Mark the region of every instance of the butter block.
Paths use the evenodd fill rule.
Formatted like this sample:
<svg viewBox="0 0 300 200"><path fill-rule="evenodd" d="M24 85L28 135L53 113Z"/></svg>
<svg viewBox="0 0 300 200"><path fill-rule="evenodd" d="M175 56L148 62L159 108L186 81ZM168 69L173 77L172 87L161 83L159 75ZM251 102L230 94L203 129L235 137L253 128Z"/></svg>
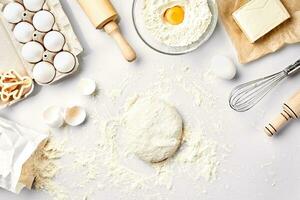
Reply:
<svg viewBox="0 0 300 200"><path fill-rule="evenodd" d="M251 43L253 43L266 34L282 23L286 20L290 18L290 15L280 0L252 0L247 3L237 10L232 14L234 19L244 33Z"/></svg>

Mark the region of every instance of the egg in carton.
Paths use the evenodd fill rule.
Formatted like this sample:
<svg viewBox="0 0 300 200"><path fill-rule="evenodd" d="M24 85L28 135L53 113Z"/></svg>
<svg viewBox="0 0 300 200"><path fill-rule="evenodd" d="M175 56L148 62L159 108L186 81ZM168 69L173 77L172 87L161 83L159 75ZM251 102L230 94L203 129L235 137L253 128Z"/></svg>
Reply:
<svg viewBox="0 0 300 200"><path fill-rule="evenodd" d="M13 37L11 32L8 28L7 30L6 21L1 14L0 17L0 76L0 109L2 109L18 102L29 96L32 92L34 88L33 80L29 75L24 67L26 63L18 52L18 49L15 47L19 44Z"/></svg>
<svg viewBox="0 0 300 200"><path fill-rule="evenodd" d="M7 20L9 29L12 31L14 38L18 41L17 48L21 57L27 62L24 66L30 76L40 85L47 85L55 82L75 72L78 68L79 64L77 56L82 52L82 48L76 36L68 19L63 10L59 0L0 0L0 3L4 3L3 14L4 18Z"/></svg>

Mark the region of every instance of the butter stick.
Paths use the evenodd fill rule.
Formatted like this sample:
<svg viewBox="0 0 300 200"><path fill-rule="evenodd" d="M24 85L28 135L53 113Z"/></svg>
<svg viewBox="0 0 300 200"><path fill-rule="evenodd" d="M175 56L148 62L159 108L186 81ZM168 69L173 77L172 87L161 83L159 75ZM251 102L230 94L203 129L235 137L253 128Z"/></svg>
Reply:
<svg viewBox="0 0 300 200"><path fill-rule="evenodd" d="M290 15L280 0L251 0L232 14L234 19L246 36L251 43L253 43L268 33L276 27L285 21L290 18Z"/></svg>

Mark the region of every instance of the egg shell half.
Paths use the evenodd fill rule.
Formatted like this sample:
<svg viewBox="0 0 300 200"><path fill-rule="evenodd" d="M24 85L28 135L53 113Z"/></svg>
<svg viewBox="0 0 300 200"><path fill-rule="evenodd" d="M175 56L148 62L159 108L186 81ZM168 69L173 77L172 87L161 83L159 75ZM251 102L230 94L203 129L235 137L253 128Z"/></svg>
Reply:
<svg viewBox="0 0 300 200"><path fill-rule="evenodd" d="M71 126L78 126L82 124L86 119L87 114L86 113L85 109L79 106L73 106L65 109L64 119L67 124Z"/></svg>
<svg viewBox="0 0 300 200"><path fill-rule="evenodd" d="M94 80L86 78L82 78L79 83L78 86L79 92L82 93L80 94L85 96L92 95L94 92L95 94L96 89L97 85L96 87L96 82Z"/></svg>
<svg viewBox="0 0 300 200"><path fill-rule="evenodd" d="M212 58L211 65L212 70L214 74L218 77L222 79L229 80L233 79L236 75L237 71L237 68L231 59L226 56L221 55L217 55Z"/></svg>
<svg viewBox="0 0 300 200"><path fill-rule="evenodd" d="M51 106L44 110L43 115L43 119L45 123L49 126L53 128L60 128L64 123L64 109L58 106Z"/></svg>

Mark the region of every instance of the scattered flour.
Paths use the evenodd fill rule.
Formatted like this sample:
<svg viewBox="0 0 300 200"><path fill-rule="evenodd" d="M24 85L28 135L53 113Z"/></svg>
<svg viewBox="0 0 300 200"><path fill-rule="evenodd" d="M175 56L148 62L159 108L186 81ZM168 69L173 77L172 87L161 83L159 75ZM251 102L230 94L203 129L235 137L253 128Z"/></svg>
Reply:
<svg viewBox="0 0 300 200"><path fill-rule="evenodd" d="M151 34L161 42L169 46L178 47L187 46L197 41L204 34L208 27L211 22L212 16L211 12L208 6L207 0L154 0L145 0L143 13L144 17L145 25ZM184 20L181 24L177 25L170 25L166 23L163 18L165 11L174 6L180 6L184 8L185 12L185 16Z"/></svg>
<svg viewBox="0 0 300 200"><path fill-rule="evenodd" d="M89 146L75 146L72 142L74 135L70 132L67 146L73 146L70 148L66 148L64 156L71 160L71 164L63 166L60 176L64 177L65 173L71 174L75 180L68 184L60 182L60 177L45 184L41 187L49 191L54 196L59 196L63 199L93 199L94 195L113 189L118 191L114 199L167 199L169 195L174 192L174 180L179 174L189 179L189 182L195 184L195 188L199 188L199 194L205 190L205 182L213 181L217 179L218 170L222 160L231 150L225 145L220 145L212 136L218 134L222 129L221 116L216 106L218 99L211 93L214 77L207 73L197 77L186 65L181 68L161 68L156 76L158 80L152 82L148 88L143 87L137 94L127 94L128 88L132 84L126 81L117 99L125 97L124 106L116 109L115 96L100 96L88 100L87 105L98 108L90 111L90 122L87 127L82 127L82 135L75 137L80 137L83 143L85 139L91 143ZM124 138L126 134L123 124L123 116L127 112L126 108L136 100L137 96L144 97L154 97L171 102L182 112L184 121L184 132L181 146L174 156L163 162L149 165L135 158L128 146L124 145ZM215 123L207 125L199 116L190 115L189 111L181 110L180 105L174 101L173 94L182 91L193 103L190 106L201 111L208 120L212 120L204 114L209 112ZM169 70L176 70L177 77L171 76ZM72 191L77 191L71 196L67 196Z"/></svg>
<svg viewBox="0 0 300 200"><path fill-rule="evenodd" d="M35 159L33 163L34 174L36 175L33 187L38 190L43 190L48 192L53 198L54 199L67 199L68 196L62 186L61 186L56 183L55 183L54 179L60 169L58 163L58 159L62 158L63 152L63 148L64 144L63 143L59 143L55 140L52 138L50 138L45 145L45 146L38 151L37 150L34 156L33 156Z"/></svg>

